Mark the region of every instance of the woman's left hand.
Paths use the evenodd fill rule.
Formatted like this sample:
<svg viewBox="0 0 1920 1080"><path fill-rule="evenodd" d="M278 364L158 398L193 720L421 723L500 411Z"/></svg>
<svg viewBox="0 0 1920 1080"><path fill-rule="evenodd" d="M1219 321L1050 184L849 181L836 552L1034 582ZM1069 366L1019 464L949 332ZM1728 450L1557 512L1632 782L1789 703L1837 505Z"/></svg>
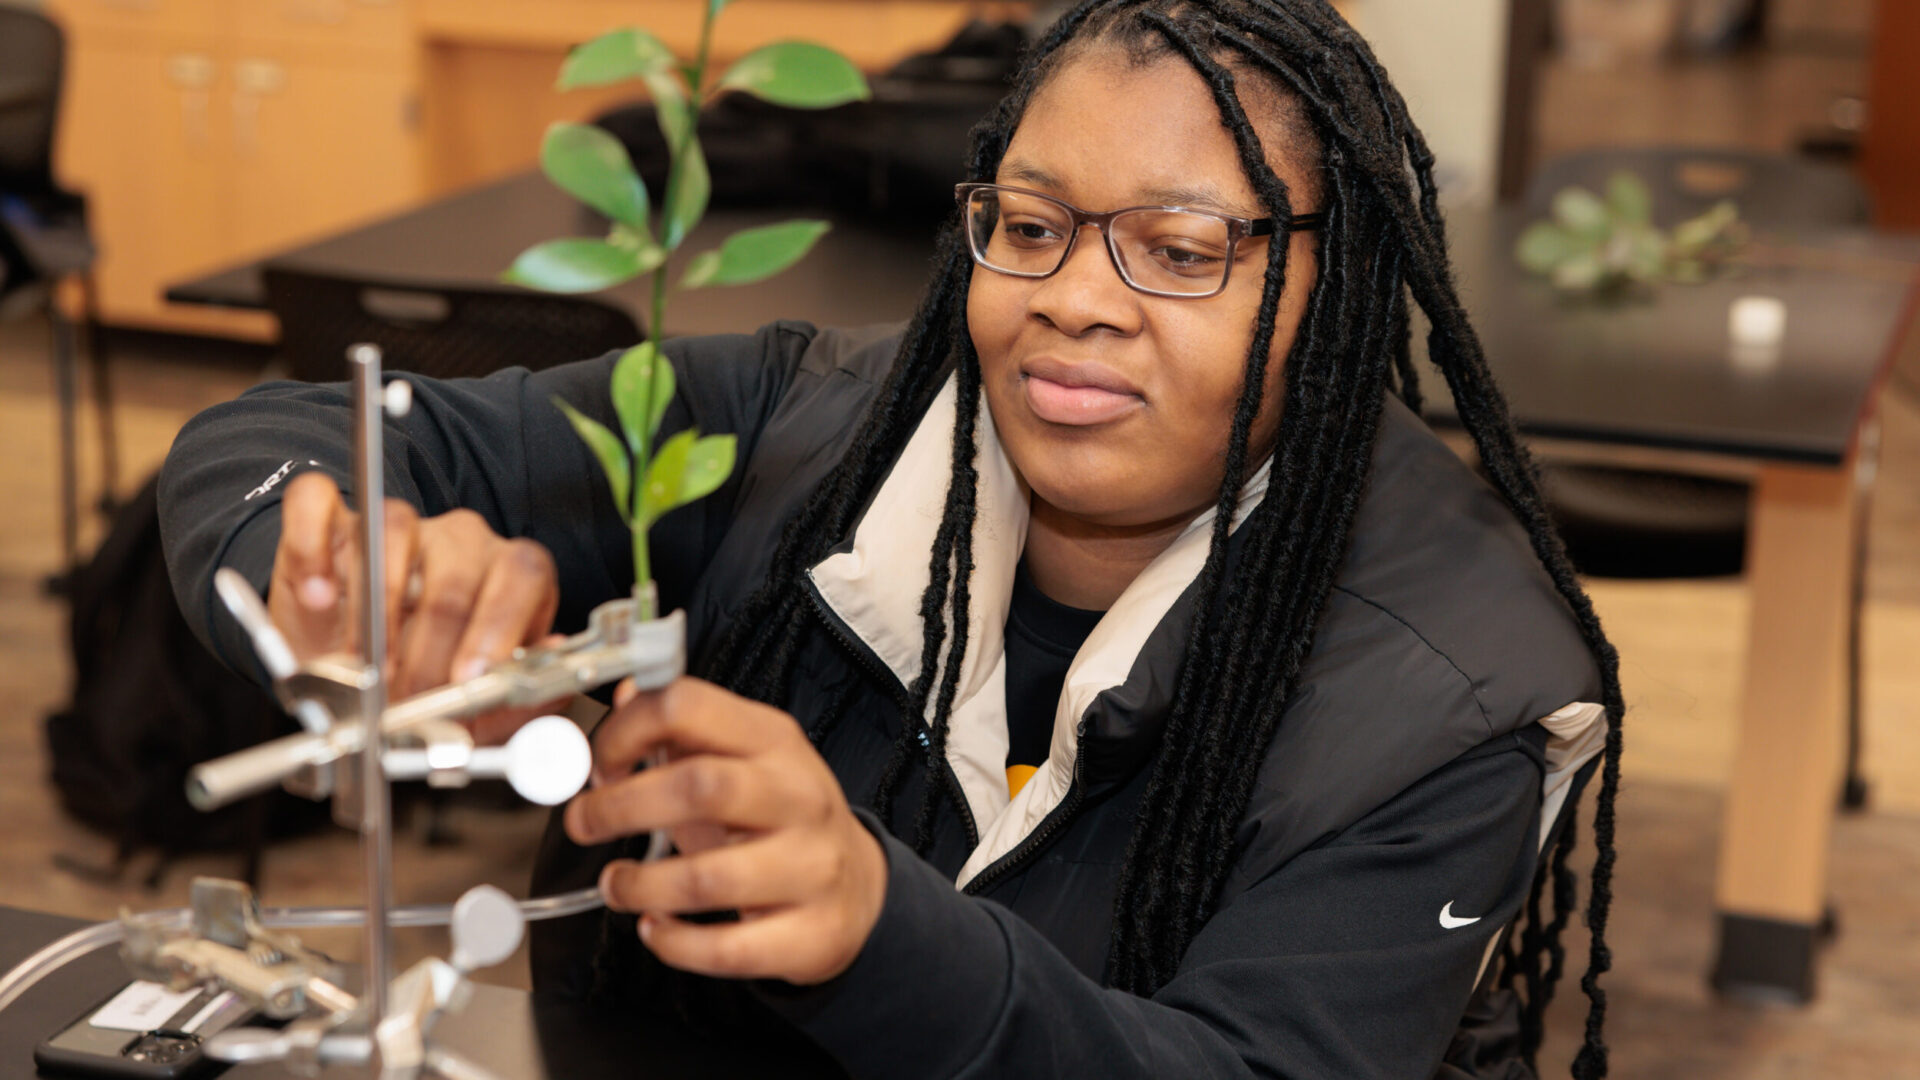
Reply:
<svg viewBox="0 0 1920 1080"><path fill-rule="evenodd" d="M661 690L642 693L623 682L614 709L594 734L595 788L575 798L564 815L568 835L579 844L598 844L667 827L681 853L652 863L616 859L603 870L599 886L610 908L640 914L639 932L646 945L669 966L712 976L782 979L799 985L825 982L848 968L864 946L882 908L888 875L885 851L850 810L837 780L791 716L703 681L683 677ZM696 924L671 915L737 909L740 922ZM672 754L671 763L633 774L636 765L661 748Z"/></svg>

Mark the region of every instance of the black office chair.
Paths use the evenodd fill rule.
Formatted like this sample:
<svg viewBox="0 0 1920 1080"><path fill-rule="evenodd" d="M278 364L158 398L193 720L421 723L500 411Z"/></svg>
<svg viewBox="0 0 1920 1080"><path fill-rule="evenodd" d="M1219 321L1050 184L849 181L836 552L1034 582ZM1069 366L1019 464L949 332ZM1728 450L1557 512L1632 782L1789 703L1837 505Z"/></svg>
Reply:
<svg viewBox="0 0 1920 1080"><path fill-rule="evenodd" d="M291 377L306 381L336 381L346 376L345 350L365 341L382 347L386 369L412 372L437 378L478 377L516 364L535 370L636 345L644 336L632 313L590 298L542 294L505 286L494 288L448 287L330 275L270 265L263 271L269 308L280 321L282 353Z"/></svg>
<svg viewBox="0 0 1920 1080"><path fill-rule="evenodd" d="M1684 578L1739 574L1743 569L1751 489L1745 482L1641 469L1544 461L1541 468L1543 492L1577 569L1597 577ZM1625 170L1641 176L1650 191L1654 223L1666 227L1702 213L1721 200L1733 200L1746 222L1769 233L1791 233L1794 229L1866 226L1872 209L1866 189L1849 170L1829 163L1749 150L1650 147L1600 149L1570 155L1546 164L1530 182L1525 204L1532 216L1548 216L1553 195L1571 185L1603 193L1612 174ZM1851 634L1854 659L1849 687L1850 738L1844 804L1853 809L1865 804L1865 784L1858 771L1859 715L1858 647L1865 549L1857 556ZM1875 440L1869 431L1861 448L1865 469Z"/></svg>
<svg viewBox="0 0 1920 1080"><path fill-rule="evenodd" d="M38 12L0 4L0 319L44 311L50 325L59 410L63 569L51 582L57 592L78 559L77 373L75 329L55 300L60 282L77 277L82 287L84 329L99 423L102 474L100 509L112 513L117 483L117 450L107 361L97 315L97 296L92 274L96 251L88 229L85 198L58 186L52 174L52 148L57 127L66 42L59 26Z"/></svg>
<svg viewBox="0 0 1920 1080"><path fill-rule="evenodd" d="M966 155L970 130L1000 101L1027 39L1018 24L971 21L938 48L910 56L869 81L871 99L817 111L787 109L741 93L727 96L701 112L698 133L712 173L711 205L717 208L768 207L842 213L932 235L953 212L953 181ZM658 192L671 162L652 103L637 101L601 113L592 120L623 143L641 176Z"/></svg>

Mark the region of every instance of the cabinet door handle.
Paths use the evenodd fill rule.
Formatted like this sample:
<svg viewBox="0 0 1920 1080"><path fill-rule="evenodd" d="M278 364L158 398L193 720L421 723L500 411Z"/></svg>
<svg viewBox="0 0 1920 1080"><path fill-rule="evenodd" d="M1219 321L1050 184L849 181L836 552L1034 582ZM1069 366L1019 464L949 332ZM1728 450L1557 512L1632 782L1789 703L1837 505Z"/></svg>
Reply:
<svg viewBox="0 0 1920 1080"><path fill-rule="evenodd" d="M232 101L236 150L244 157L257 153L260 104L262 97L279 92L286 85L286 72L283 66L272 61L260 59L244 59L235 64L234 75L236 90Z"/></svg>
<svg viewBox="0 0 1920 1080"><path fill-rule="evenodd" d="M216 70L215 63L209 55L201 53L177 53L166 57L165 68L168 78L178 87L184 89L202 90L208 88L213 82Z"/></svg>
<svg viewBox="0 0 1920 1080"><path fill-rule="evenodd" d="M209 55L198 53L177 53L167 57L164 65L167 78L181 91L180 98L184 134L189 143L204 147L210 140L209 119L209 89L216 77L216 65Z"/></svg>
<svg viewBox="0 0 1920 1080"><path fill-rule="evenodd" d="M261 95L276 93L283 89L286 83L286 70L282 65L269 60L250 58L237 62L234 69L235 85L241 93Z"/></svg>

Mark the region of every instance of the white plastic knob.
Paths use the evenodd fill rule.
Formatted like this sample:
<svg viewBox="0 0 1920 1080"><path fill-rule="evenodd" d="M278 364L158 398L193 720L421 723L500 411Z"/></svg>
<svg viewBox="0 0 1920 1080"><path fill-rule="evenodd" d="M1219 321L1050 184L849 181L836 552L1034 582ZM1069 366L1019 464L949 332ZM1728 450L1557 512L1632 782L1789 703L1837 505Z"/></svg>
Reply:
<svg viewBox="0 0 1920 1080"><path fill-rule="evenodd" d="M506 778L518 794L532 803L550 806L565 802L586 784L592 765L591 748L584 733L571 721L556 714L534 719L519 729L506 744Z"/></svg>
<svg viewBox="0 0 1920 1080"><path fill-rule="evenodd" d="M517 949L524 935L525 919L516 901L502 890L492 885L483 884L471 888L456 901L451 912L450 931L454 947L449 962L460 971L469 972L504 962Z"/></svg>
<svg viewBox="0 0 1920 1080"><path fill-rule="evenodd" d="M413 393L411 383L403 378L396 378L387 382L383 390L383 407L389 417L398 419L407 415L410 411L413 401Z"/></svg>

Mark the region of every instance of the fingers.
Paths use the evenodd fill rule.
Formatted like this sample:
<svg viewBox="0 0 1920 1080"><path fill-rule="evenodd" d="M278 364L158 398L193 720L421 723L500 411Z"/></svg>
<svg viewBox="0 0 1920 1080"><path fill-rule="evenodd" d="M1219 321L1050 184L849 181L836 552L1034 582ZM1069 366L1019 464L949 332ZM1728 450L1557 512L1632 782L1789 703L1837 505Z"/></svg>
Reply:
<svg viewBox="0 0 1920 1080"><path fill-rule="evenodd" d="M330 477L320 472L304 472L289 481L281 505L282 532L275 565L276 574L294 584L304 607L317 610L331 607L337 597L337 583L334 578L333 541L336 520L347 512L344 501Z"/></svg>
<svg viewBox="0 0 1920 1080"><path fill-rule="evenodd" d="M844 911L836 908L790 907L747 917L738 922L701 924L653 914L642 915L637 929L644 943L661 961L674 968L705 975L732 978L778 978L801 986L823 982L845 970L860 953L872 924L855 929Z"/></svg>
<svg viewBox="0 0 1920 1080"><path fill-rule="evenodd" d="M484 672L491 664L507 658L516 647L536 642L550 630L558 602L557 574L552 557L543 546L524 538L502 543L486 570L472 614L451 656L451 677L455 680L468 680Z"/></svg>
<svg viewBox="0 0 1920 1080"><path fill-rule="evenodd" d="M386 503L385 582L387 639L390 656L399 637L405 616L407 588L417 557L419 514L411 505L399 499L387 499Z"/></svg>
<svg viewBox="0 0 1920 1080"><path fill-rule="evenodd" d="M810 824L823 819L833 807L817 777L744 759L698 753L582 793L568 807L563 818L570 838L585 846L658 829L708 821L736 829L763 830L788 825Z"/></svg>
<svg viewBox="0 0 1920 1080"><path fill-rule="evenodd" d="M737 695L700 679L682 677L658 691L616 694L616 708L594 733L594 774L602 783L624 777L655 748L666 744L679 752L746 756L780 744L782 740L804 739L797 724L784 712Z"/></svg>
<svg viewBox="0 0 1920 1080"><path fill-rule="evenodd" d="M625 859L609 862L600 876L600 889L609 906L618 911L678 914L723 910L748 910L775 907L827 892L848 870L838 850L827 844L794 843L783 837L764 837L710 850L696 855L683 855L648 863Z"/></svg>
<svg viewBox="0 0 1920 1080"><path fill-rule="evenodd" d="M320 472L305 472L289 481L281 505L281 530L268 597L270 613L298 657L304 658L341 648L352 630L343 601L346 588L345 572L336 557L341 539L350 533L352 517L331 478Z"/></svg>
<svg viewBox="0 0 1920 1080"><path fill-rule="evenodd" d="M469 511L456 511L422 523L418 559L422 586L418 601L406 619L400 637L398 659L393 671L394 695L404 697L447 683L453 655L474 612L486 575L488 558L497 539L479 516Z"/></svg>

